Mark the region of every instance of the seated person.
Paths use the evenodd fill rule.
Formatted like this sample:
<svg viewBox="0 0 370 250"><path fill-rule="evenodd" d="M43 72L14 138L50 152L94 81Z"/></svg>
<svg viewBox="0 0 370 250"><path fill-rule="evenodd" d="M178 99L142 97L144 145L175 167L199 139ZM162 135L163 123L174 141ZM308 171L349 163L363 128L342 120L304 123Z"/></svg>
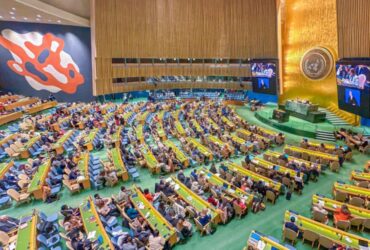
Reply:
<svg viewBox="0 0 370 250"><path fill-rule="evenodd" d="M153 196L149 191L149 189L144 189L143 193L145 197L148 201L152 203L153 201Z"/></svg>
<svg viewBox="0 0 370 250"><path fill-rule="evenodd" d="M284 228L286 228L290 229L298 234L299 233L299 229L297 225L295 223L295 217L292 216L290 219L290 221L286 222L285 221Z"/></svg>
<svg viewBox="0 0 370 250"><path fill-rule="evenodd" d="M351 213L348 208L347 205L343 204L340 208L337 208L334 212L334 224L337 224L338 221L349 221L352 217Z"/></svg>
<svg viewBox="0 0 370 250"><path fill-rule="evenodd" d="M138 212L131 204L127 204L124 210L128 217L132 220L136 218L139 214Z"/></svg>

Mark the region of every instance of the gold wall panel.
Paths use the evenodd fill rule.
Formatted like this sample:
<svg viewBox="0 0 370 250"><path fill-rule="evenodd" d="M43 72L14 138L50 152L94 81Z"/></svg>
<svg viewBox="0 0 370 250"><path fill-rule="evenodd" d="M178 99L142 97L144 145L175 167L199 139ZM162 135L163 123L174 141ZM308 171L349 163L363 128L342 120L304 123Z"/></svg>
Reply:
<svg viewBox="0 0 370 250"><path fill-rule="evenodd" d="M337 27L336 0L286 0L284 15L285 13L284 23L282 29L282 45L283 83L284 92L280 98L280 102L293 98L302 98L307 99L322 106L337 105L337 92L335 70L332 71L327 78L317 81L309 80L301 73L300 66L300 61L305 52L314 47L320 46L328 49L334 57L334 62L338 57Z"/></svg>
<svg viewBox="0 0 370 250"><path fill-rule="evenodd" d="M338 33L338 42L339 58L362 57L370 57L370 27L369 29L370 21L370 0L337 0Z"/></svg>

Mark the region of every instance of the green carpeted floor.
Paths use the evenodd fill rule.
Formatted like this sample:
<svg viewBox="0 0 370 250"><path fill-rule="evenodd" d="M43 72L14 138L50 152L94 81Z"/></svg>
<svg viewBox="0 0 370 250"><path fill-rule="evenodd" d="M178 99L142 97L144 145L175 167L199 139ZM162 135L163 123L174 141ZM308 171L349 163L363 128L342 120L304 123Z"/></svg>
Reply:
<svg viewBox="0 0 370 250"><path fill-rule="evenodd" d="M265 211L254 214L251 213L242 219L234 219L226 225L219 225L215 234L202 237L197 233L185 244L176 246L175 249L204 250L206 249L221 250L227 249L232 250L238 250L243 248L246 244L247 238L252 230L257 230L263 233L273 236L278 239L281 239L282 234L283 216L286 209L290 209L296 211L305 216L310 216L311 198L313 194L319 193L331 197L331 190L333 182L337 180L349 181L350 172L355 169L362 169L369 157L354 151L354 160L351 162L346 162L338 174L327 171L321 175L317 183L310 182L304 189L301 196L293 194L292 200L286 202L285 197L279 197L275 205L268 203ZM59 211L60 207L65 203L74 206L78 206L88 195L92 195L97 192L92 190L82 192L72 196L64 189L60 200L51 204L45 204L33 201L32 203L0 211L0 214L6 214L17 217L31 213L33 209L37 209L49 214ZM154 183L158 180L159 176L153 176L149 174L148 169L139 169L141 182L135 183L144 188L154 189ZM250 122L262 126L266 126L258 121L250 111L243 107L238 107L237 112L244 118ZM97 191L103 196L110 196L118 193L119 185L115 187ZM287 144L298 144L302 138L285 132ZM308 244L304 245L299 241L296 246L299 249L311 249ZM366 238L370 238L370 235L366 233L353 232ZM106 158L105 151L94 153L101 157ZM282 152L282 147L277 147L272 150ZM130 187L134 182L127 182L123 185ZM187 169L184 174L189 174L192 169ZM234 161L240 162L241 158Z"/></svg>

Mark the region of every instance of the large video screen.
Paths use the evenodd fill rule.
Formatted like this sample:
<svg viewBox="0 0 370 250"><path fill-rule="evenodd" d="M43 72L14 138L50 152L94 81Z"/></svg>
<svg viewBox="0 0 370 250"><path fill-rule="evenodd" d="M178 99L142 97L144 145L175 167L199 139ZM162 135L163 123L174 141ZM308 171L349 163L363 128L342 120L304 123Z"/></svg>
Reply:
<svg viewBox="0 0 370 250"><path fill-rule="evenodd" d="M272 78L276 76L276 66L274 63L270 63L257 62L253 63L252 62L251 67L252 77L263 77Z"/></svg>
<svg viewBox="0 0 370 250"><path fill-rule="evenodd" d="M338 105L340 109L365 117L370 118L370 62L363 62L356 60L350 60L348 61L343 61L337 62L336 67L337 86L338 96Z"/></svg>
<svg viewBox="0 0 370 250"><path fill-rule="evenodd" d="M365 64L348 64L337 63L336 68L337 83L339 86L343 86L361 89L364 89L370 85L370 66Z"/></svg>
<svg viewBox="0 0 370 250"><path fill-rule="evenodd" d="M253 91L259 93L273 94L275 95L277 91L276 80L276 64L271 62L252 62L251 65L252 80L253 86Z"/></svg>

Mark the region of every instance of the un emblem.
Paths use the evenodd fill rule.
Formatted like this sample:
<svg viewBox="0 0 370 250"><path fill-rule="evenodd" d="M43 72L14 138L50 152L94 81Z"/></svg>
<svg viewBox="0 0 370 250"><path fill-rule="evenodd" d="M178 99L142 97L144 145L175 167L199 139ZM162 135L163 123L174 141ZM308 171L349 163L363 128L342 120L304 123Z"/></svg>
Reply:
<svg viewBox="0 0 370 250"><path fill-rule="evenodd" d="M333 68L333 57L330 52L327 48L317 47L307 50L301 59L300 65L301 71L305 77L311 80L321 80L326 78L331 72Z"/></svg>

